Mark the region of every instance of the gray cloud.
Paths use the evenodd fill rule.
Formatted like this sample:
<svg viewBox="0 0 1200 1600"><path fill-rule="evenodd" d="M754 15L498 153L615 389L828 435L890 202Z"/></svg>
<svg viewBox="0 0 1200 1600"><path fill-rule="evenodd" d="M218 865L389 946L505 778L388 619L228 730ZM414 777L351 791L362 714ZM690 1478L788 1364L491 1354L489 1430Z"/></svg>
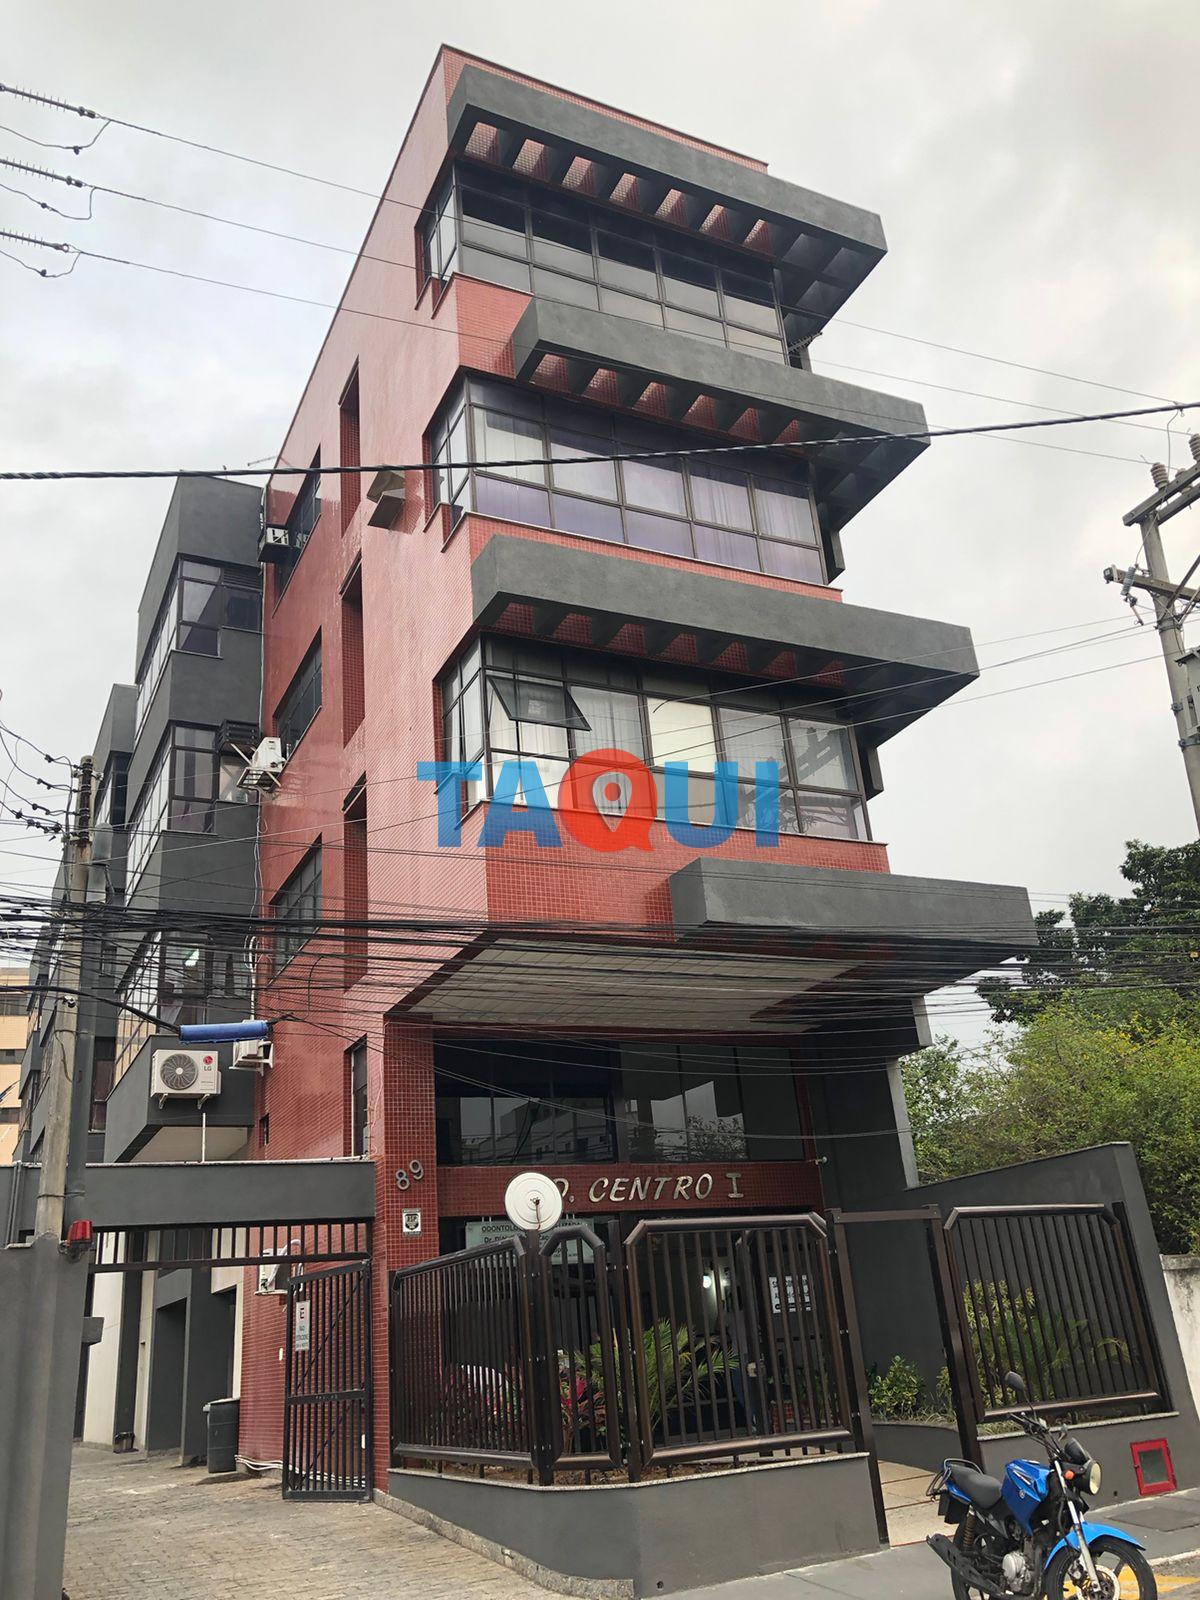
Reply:
<svg viewBox="0 0 1200 1600"><path fill-rule="evenodd" d="M171 6L119 0L91 9L8 2L8 76L173 131L375 189L382 183L442 34L465 48L767 159L775 173L881 211L892 252L846 311L855 320L1171 398L1200 397L1196 355L1200 276L1190 106L1200 52L1196 8L1169 0L866 3L608 3L602 11L529 0L517 9L457 0L441 10L383 3ZM88 261L63 283L44 282L0 260L0 425L5 462L16 466L237 464L275 450L328 321L326 313ZM1193 830L1160 664L1153 662L943 709L884 749L886 792L871 809L895 869L1026 883L1037 893L1112 887L1126 836L1181 843ZM1128 615L1098 571L1136 554L1119 518L1149 487L1144 462L1167 456L1166 430L1098 425L1042 439L1113 460L991 439L940 443L846 531L848 598L969 623L989 663L1124 624ZM80 751L91 743L108 680L131 676L133 614L169 488L156 485L11 486L0 489L0 557L5 593L0 659L4 719L51 747ZM357 245L371 203L113 128L88 153L42 152L0 133L0 149L108 183L341 244ZM348 260L104 198L91 225L69 224L0 193L1 224L189 270L334 300ZM843 327L818 340L813 358L895 375L859 381L920 398L939 425L1012 419L1020 409L919 387L918 379L1051 406L1099 410L1124 398ZM1153 634L1132 628L1119 641L988 673L966 698L1155 654ZM2 119L45 138L76 137L81 124L5 103ZM1172 523L1168 551L1180 571L1197 548L1196 518ZM989 642L1086 621L1097 627L1018 643ZM1185 428L1176 424L1173 460L1186 458ZM37 870L14 857L4 876Z"/></svg>

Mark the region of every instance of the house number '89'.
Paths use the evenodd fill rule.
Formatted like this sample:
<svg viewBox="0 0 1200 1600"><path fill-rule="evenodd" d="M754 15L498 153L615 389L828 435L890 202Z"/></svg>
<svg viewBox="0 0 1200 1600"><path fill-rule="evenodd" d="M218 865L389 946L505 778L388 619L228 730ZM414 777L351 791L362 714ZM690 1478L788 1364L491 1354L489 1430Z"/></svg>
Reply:
<svg viewBox="0 0 1200 1600"><path fill-rule="evenodd" d="M408 1190L414 1181L420 1181L424 1176L424 1169L420 1160L414 1159L408 1163L407 1169L403 1167L397 1170L395 1177L397 1189L402 1192Z"/></svg>

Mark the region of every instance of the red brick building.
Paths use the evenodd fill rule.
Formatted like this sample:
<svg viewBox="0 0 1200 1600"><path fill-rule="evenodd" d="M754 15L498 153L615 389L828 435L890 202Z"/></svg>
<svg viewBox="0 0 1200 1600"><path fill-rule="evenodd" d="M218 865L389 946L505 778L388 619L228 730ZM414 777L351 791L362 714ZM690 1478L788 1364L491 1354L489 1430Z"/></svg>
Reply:
<svg viewBox="0 0 1200 1600"><path fill-rule="evenodd" d="M613 1224L670 1210L792 1210L856 1200L912 1180L895 1058L918 1043L920 996L999 959L1032 937L1021 891L892 876L867 811L881 785L878 746L976 675L967 630L842 603L842 526L924 448L921 408L814 373L808 343L885 253L877 217L769 176L764 164L448 49L440 51L279 457L310 476L274 479L266 495L263 732L283 739L288 765L261 812L262 904L302 929L275 939L261 1002L274 1021L275 1064L261 1086L254 1151L269 1158L369 1156L375 1166L374 1291L376 1481L387 1482L387 1270L481 1238L514 1172L533 1166L557 1178L569 1211ZM638 847L600 852L575 837L558 793L572 759L616 746L646 764L660 810L667 762L687 761L691 823L720 822L715 765L738 761L737 817L714 844L654 817ZM276 1300L251 1298L244 1328L241 1454L264 1460L280 1455L283 1313ZM532 763L554 810L555 847L515 831L493 848L478 842L506 761ZM438 795L417 764L479 758L480 777L454 791L462 842L439 846ZM755 762L779 763L778 839L756 805ZM612 820L626 802L609 779L593 795Z"/></svg>

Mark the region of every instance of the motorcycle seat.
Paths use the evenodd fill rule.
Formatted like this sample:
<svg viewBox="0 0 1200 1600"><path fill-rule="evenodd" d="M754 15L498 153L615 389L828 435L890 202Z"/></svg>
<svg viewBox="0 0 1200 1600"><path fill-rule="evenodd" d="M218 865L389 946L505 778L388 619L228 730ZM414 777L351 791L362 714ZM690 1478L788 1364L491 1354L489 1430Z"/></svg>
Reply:
<svg viewBox="0 0 1200 1600"><path fill-rule="evenodd" d="M986 1511L991 1509L1002 1499L1003 1487L1000 1481L980 1471L966 1465L954 1464L949 1470L949 1475L954 1484L973 1504Z"/></svg>

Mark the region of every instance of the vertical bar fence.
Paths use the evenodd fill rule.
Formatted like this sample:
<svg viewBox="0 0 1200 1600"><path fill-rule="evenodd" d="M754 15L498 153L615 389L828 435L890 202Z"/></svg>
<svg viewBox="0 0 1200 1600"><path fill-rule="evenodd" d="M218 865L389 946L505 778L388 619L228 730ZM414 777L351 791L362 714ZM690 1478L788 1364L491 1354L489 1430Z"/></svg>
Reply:
<svg viewBox="0 0 1200 1600"><path fill-rule="evenodd" d="M1100 1204L961 1207L950 1214L945 1227L958 1314L976 1416L981 1423L1006 1417L1016 1401L1002 1380L1008 1371L1020 1372L1028 1386L1032 1409L1048 1416L1098 1412L1143 1412L1167 1407L1166 1387L1123 1207Z"/></svg>

